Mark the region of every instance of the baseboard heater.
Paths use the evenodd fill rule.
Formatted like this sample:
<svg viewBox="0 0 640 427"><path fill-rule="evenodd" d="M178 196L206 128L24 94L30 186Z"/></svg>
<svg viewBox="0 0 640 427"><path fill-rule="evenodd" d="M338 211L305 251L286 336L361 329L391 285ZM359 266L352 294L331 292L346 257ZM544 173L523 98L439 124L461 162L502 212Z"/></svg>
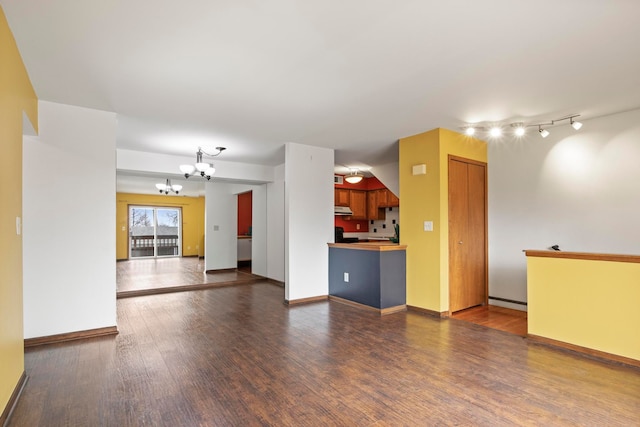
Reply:
<svg viewBox="0 0 640 427"><path fill-rule="evenodd" d="M513 300L504 298L498 297L489 296L488 299L491 299L499 301L505 302L522 305L527 306L527 302Z"/></svg>

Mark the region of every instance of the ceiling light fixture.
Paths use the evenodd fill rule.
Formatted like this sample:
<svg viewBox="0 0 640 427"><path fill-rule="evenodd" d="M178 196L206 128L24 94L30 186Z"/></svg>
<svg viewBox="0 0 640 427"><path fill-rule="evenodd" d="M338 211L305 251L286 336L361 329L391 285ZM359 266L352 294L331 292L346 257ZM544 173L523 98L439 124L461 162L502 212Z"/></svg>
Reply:
<svg viewBox="0 0 640 427"><path fill-rule="evenodd" d="M531 123L527 124L520 122L511 123L510 126L513 130L513 134L518 137L525 136L527 127L538 127L539 134L544 138L550 135L548 128L550 127L557 126L561 121L569 120L569 124L576 130L581 129L582 123L573 119L580 116L580 114L574 114L545 122ZM473 125L468 124L461 128L465 134L471 136L480 131L488 132L488 137L496 138L502 135L502 130L503 126L500 124L493 124L489 127L477 123Z"/></svg>
<svg viewBox="0 0 640 427"><path fill-rule="evenodd" d="M175 193L177 195L182 190L183 186L178 184L173 184L172 186L170 179L166 179L166 183L159 183L155 184L156 188L158 189L160 193L169 194L169 192Z"/></svg>
<svg viewBox="0 0 640 427"><path fill-rule="evenodd" d="M349 174L345 176L344 180L351 184L355 184L361 182L364 177L365 176L361 173L356 169L357 170L352 170Z"/></svg>
<svg viewBox="0 0 640 427"><path fill-rule="evenodd" d="M188 178L194 174L194 172L204 178L210 180L212 175L215 173L215 167L210 163L203 161L203 155L211 157L215 157L219 155L222 151L226 150L226 147L216 147L217 152L213 154L210 154L202 150L199 146L196 155L196 161L195 165L186 164L180 165L180 171L184 174L185 178Z"/></svg>

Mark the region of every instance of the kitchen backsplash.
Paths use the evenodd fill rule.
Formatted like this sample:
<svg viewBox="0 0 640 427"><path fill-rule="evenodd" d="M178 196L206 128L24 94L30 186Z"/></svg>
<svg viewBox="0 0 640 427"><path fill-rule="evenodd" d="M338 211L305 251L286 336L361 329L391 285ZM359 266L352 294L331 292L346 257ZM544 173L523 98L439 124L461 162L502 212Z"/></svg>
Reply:
<svg viewBox="0 0 640 427"><path fill-rule="evenodd" d="M349 233L345 232L344 237L356 237L360 238L373 237L393 237L395 234L394 224L399 223L399 207L394 207L392 208L385 208L385 220L376 220L368 221L368 232L361 233L355 232ZM401 234L402 230L400 230Z"/></svg>

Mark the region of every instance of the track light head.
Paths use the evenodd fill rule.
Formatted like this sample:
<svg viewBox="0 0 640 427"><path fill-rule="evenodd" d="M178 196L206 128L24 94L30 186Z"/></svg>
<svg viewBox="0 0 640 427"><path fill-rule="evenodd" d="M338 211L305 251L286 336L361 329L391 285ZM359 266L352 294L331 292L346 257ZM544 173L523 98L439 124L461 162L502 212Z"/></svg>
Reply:
<svg viewBox="0 0 640 427"><path fill-rule="evenodd" d="M471 136L475 134L475 128L471 126L470 126L465 129L465 134L469 136Z"/></svg>
<svg viewBox="0 0 640 427"><path fill-rule="evenodd" d="M493 137L498 137L502 135L502 130L500 127L496 126L495 126L490 129L490 136Z"/></svg>
<svg viewBox="0 0 640 427"><path fill-rule="evenodd" d="M512 122L511 127L514 128L514 135L518 136L519 137L524 136L526 131L524 123L513 123Z"/></svg>
<svg viewBox="0 0 640 427"><path fill-rule="evenodd" d="M582 127L582 123L577 121L575 121L574 122L573 117L570 118L570 123L572 127L576 130L578 130Z"/></svg>
<svg viewBox="0 0 640 427"><path fill-rule="evenodd" d="M551 133L548 130L544 129L540 126L539 127L539 132L541 136L541 137L546 138Z"/></svg>

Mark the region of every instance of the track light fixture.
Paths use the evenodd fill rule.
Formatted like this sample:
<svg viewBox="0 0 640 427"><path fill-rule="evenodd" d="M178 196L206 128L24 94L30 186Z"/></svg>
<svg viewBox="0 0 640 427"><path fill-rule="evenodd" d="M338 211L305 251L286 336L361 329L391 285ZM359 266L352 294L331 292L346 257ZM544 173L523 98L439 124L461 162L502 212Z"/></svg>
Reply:
<svg viewBox="0 0 640 427"><path fill-rule="evenodd" d="M569 120L569 124L576 130L579 130L582 126L581 122L573 120L581 115L575 114L546 122L526 124L522 122L511 123L510 126L513 130L513 135L520 137L526 135L526 128L533 127L537 127L541 137L545 138L550 135L548 127L557 126L559 122ZM473 125L470 124L463 127L464 133L469 136L475 135L479 131L486 131L490 137L496 138L502 135L502 126L498 124L493 124L489 126L481 124Z"/></svg>
<svg viewBox="0 0 640 427"><path fill-rule="evenodd" d="M166 196L170 192L174 193L177 195L182 190L183 186L178 184L173 184L172 186L170 179L166 179L166 183L159 183L155 184L156 187L162 195L163 192Z"/></svg>
<svg viewBox="0 0 640 427"><path fill-rule="evenodd" d="M219 155L222 151L226 150L226 147L216 147L217 152L213 154L206 153L199 146L196 155L196 161L195 165L186 164L180 165L180 171L184 174L185 178L188 178L194 174L194 172L204 178L210 180L212 175L215 173L215 167L210 163L203 161L203 155L211 157L215 157Z"/></svg>

